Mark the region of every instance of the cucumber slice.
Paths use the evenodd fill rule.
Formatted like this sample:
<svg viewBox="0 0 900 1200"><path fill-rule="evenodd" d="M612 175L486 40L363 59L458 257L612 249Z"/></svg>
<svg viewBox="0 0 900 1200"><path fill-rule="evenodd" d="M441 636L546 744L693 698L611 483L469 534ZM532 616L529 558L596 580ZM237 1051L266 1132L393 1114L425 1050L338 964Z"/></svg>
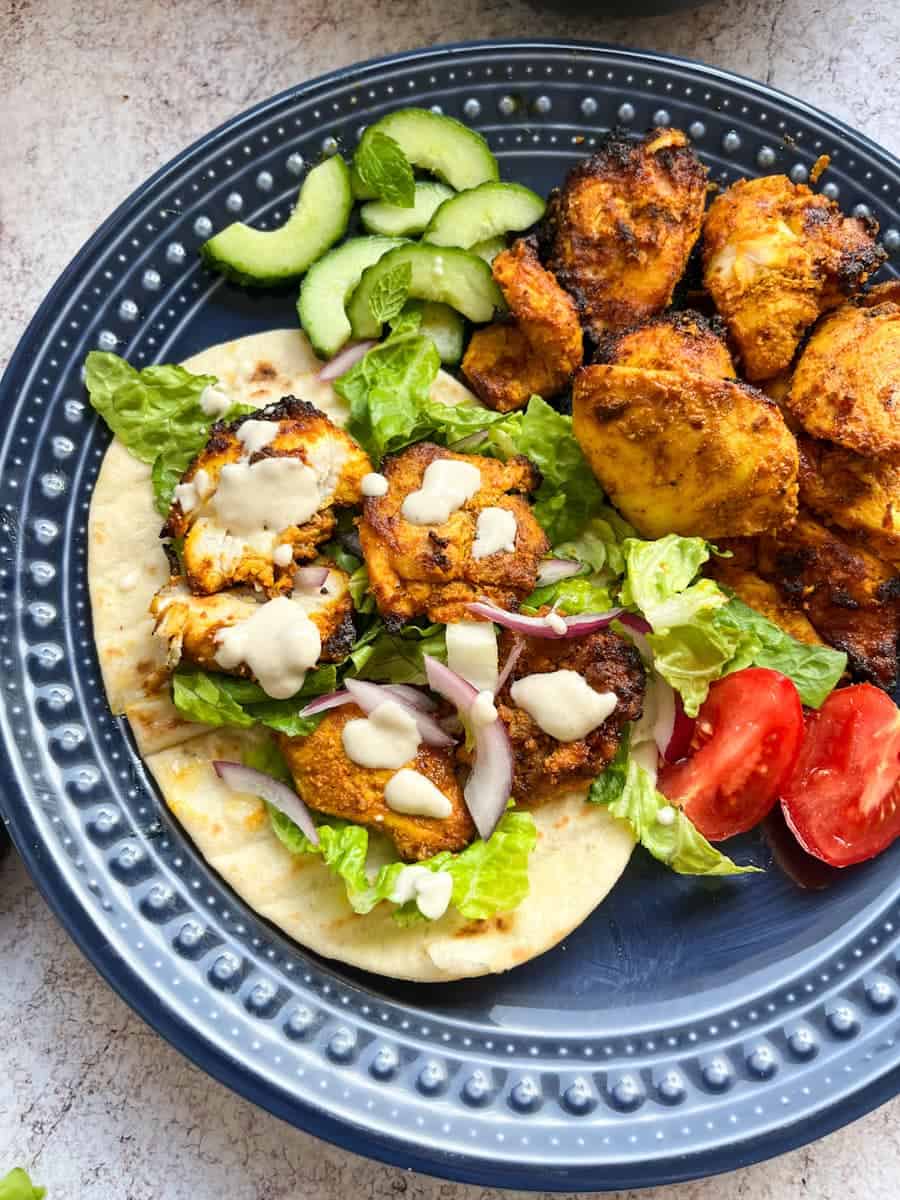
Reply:
<svg viewBox="0 0 900 1200"><path fill-rule="evenodd" d="M390 114L368 128L385 133L398 143L413 166L432 173L455 190L461 191L500 177L498 165L484 138L454 118L417 108L408 108ZM373 196L354 171L353 186L357 198L366 199Z"/></svg>
<svg viewBox="0 0 900 1200"><path fill-rule="evenodd" d="M505 236L498 236L476 243L469 248L469 252L483 258L488 264L492 264L495 257L508 247Z"/></svg>
<svg viewBox="0 0 900 1200"><path fill-rule="evenodd" d="M333 156L311 170L303 183L293 212L281 227L270 232L254 229L241 222L233 223L207 241L199 250L207 265L239 283L261 287L285 282L298 277L346 232L353 201L348 167L340 156Z"/></svg>
<svg viewBox="0 0 900 1200"><path fill-rule="evenodd" d="M408 266L411 274L408 298L431 300L448 304L476 323L488 322L492 317L495 309L503 304L502 295L493 279L490 268L483 260L462 250L432 246L421 243L401 246L389 252L363 272L360 282L350 300L347 312L355 338L375 338L381 335L382 323L373 316L370 304L375 287L395 268Z"/></svg>
<svg viewBox="0 0 900 1200"><path fill-rule="evenodd" d="M524 230L540 219L546 207L545 202L540 196L528 188L516 183L487 182L445 201L433 216L423 235L423 241L437 245L469 248L477 243L507 232Z"/></svg>
<svg viewBox="0 0 900 1200"><path fill-rule="evenodd" d="M464 319L457 311L446 304L429 301L421 302L422 318L419 331L433 341L444 365L455 365L461 361L463 353L465 323Z"/></svg>
<svg viewBox="0 0 900 1200"><path fill-rule="evenodd" d="M375 263L387 252L403 244L403 239L386 237L360 237L350 239L327 253L310 267L302 283L297 303L297 310L301 325L318 356L332 358L351 336L351 327L345 311L347 300L357 285L364 270Z"/></svg>
<svg viewBox="0 0 900 1200"><path fill-rule="evenodd" d="M364 229L373 234L401 237L422 233L441 204L454 195L452 189L436 181L418 181L415 186L415 200L412 208L406 208L380 201L369 201L361 207L360 216Z"/></svg>

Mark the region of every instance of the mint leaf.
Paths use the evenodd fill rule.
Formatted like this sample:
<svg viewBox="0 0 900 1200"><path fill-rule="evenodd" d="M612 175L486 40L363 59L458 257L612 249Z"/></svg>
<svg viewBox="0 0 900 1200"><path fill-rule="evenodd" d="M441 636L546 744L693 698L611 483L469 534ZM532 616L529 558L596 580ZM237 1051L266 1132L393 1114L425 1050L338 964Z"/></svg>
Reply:
<svg viewBox="0 0 900 1200"><path fill-rule="evenodd" d="M379 278L373 288L369 300L369 306L372 317L381 324L391 321L400 314L407 301L412 280L412 265L408 262L398 264Z"/></svg>
<svg viewBox="0 0 900 1200"><path fill-rule="evenodd" d="M369 129L364 133L353 159L353 166L357 176L368 192L387 202L403 208L413 208L415 200L415 182L412 168L401 147L394 139L380 131Z"/></svg>

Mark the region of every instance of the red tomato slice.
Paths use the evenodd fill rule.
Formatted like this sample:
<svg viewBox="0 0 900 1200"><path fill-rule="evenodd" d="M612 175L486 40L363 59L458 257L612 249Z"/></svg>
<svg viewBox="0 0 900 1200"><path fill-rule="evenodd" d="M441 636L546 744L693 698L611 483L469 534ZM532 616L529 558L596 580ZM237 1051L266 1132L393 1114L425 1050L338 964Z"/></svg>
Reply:
<svg viewBox="0 0 900 1200"><path fill-rule="evenodd" d="M750 668L736 672L713 684L696 720L687 760L665 767L659 776L659 790L675 805L681 807L700 832L713 842L747 831L760 822L773 807L795 764L803 738L803 709L794 683L779 673L765 668Z"/></svg>
<svg viewBox="0 0 900 1200"><path fill-rule="evenodd" d="M868 683L843 688L831 694L821 708L808 716L806 736L794 771L782 794L782 807L788 823L804 850L837 868L852 865L877 855L900 835L900 711L887 694Z"/></svg>

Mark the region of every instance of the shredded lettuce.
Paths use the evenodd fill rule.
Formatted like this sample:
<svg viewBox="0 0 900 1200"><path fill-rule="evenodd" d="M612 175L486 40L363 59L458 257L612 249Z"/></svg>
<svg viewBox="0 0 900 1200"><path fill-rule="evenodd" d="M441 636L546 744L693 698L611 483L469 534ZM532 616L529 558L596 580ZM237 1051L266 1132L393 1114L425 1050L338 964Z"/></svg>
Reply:
<svg viewBox="0 0 900 1200"><path fill-rule="evenodd" d="M176 364L155 365L138 370L113 352L91 351L86 358L84 376L91 404L133 456L152 465L152 481L157 509L164 515L168 513L175 485L191 461L207 442L212 419L201 408L200 397L204 389L217 383L215 375L195 375ZM253 406L233 404L222 418L228 422L253 411Z"/></svg>
<svg viewBox="0 0 900 1200"><path fill-rule="evenodd" d="M445 871L453 877L452 905L467 919L485 919L497 913L514 910L528 894L528 860L538 838L531 814L510 809L506 813L488 842L478 840L459 853L444 852L419 864L433 871ZM318 847L313 845L290 819L270 807L270 816L275 834L292 853L320 854L331 870L343 880L351 907L358 913L368 913L379 903L390 898L405 863L397 861L382 865L371 880L368 873L369 833L361 826L324 818L317 825L320 842ZM400 924L407 925L426 920L412 901L396 908L393 916Z"/></svg>
<svg viewBox="0 0 900 1200"><path fill-rule="evenodd" d="M636 840L655 858L680 875L722 876L757 872L760 868L736 864L707 841L680 809L672 807L656 789L652 777L629 753L624 738L615 759L591 785L588 798L592 802L605 805L612 815L627 822ZM659 819L660 810L671 809L673 816L672 824L663 824Z"/></svg>
<svg viewBox="0 0 900 1200"><path fill-rule="evenodd" d="M0 1180L0 1200L41 1200L46 1194L46 1189L33 1184L23 1168L15 1168Z"/></svg>
<svg viewBox="0 0 900 1200"><path fill-rule="evenodd" d="M337 668L330 664L309 672L299 693L287 700L273 700L254 682L197 669L177 669L172 676L172 694L175 707L186 719L216 726L231 726L247 728L260 724L293 736L304 736L314 731L321 717L301 717L297 714L313 697L334 691L337 686Z"/></svg>

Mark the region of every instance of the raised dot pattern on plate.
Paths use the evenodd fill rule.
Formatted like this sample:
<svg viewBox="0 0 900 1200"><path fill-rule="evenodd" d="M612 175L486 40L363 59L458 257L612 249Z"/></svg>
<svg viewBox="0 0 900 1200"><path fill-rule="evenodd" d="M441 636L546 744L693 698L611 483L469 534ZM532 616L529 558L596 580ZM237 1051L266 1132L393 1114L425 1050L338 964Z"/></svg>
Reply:
<svg viewBox="0 0 900 1200"><path fill-rule="evenodd" d="M9 771L30 802L12 817L22 841L43 842L70 865L51 880L58 894L91 912L108 945L147 990L147 1006L165 1009L216 1071L230 1073L215 1048L221 1037L271 1092L261 1098L303 1125L307 1106L321 1114L333 1102L405 1155L424 1145L430 1160L452 1173L448 1157L487 1142L510 1187L527 1182L514 1166L521 1137L547 1166L540 1186L592 1180L593 1165L605 1162L610 1187L646 1181L622 1163L702 1152L733 1136L734 1121L746 1138L767 1127L785 1107L798 1123L835 1090L848 1065L863 1083L866 1051L890 1038L898 987L898 906L874 914L850 947L747 1001L735 996L709 1021L694 1020L682 1009L649 1037L621 1015L587 1024L576 1004L567 1030L507 1015L466 1027L441 1008L429 1013L429 993L372 995L362 978L324 965L257 920L205 867L162 808L121 723L107 713L90 633L84 540L87 505L107 438L85 411L79 368L88 348L113 349L139 363L164 360L191 314L202 315L223 283L200 267L196 250L213 232L236 218L271 227L283 219L308 167L339 148L349 153L361 129L398 104L431 104L483 131L508 175L527 174L536 150L560 174L616 123L638 132L652 122L685 128L717 180L777 169L804 183L818 153L833 153L821 188L880 220L887 251L900 253L900 178L893 160L798 106L785 108L729 80L625 53L510 47L372 66L342 80L296 89L238 122L227 137L194 149L161 175L121 220L117 245L101 242L82 256L65 282L52 294L5 378L8 448L0 467L0 542L14 570L22 604L7 610L0 634L5 693L24 705L9 748ZM98 909L98 881L114 879ZM324 1131L351 1140L334 1124ZM276 1092L293 1098L279 1109ZM280 324L291 321L289 297ZM66 546L75 551L61 571Z"/></svg>

